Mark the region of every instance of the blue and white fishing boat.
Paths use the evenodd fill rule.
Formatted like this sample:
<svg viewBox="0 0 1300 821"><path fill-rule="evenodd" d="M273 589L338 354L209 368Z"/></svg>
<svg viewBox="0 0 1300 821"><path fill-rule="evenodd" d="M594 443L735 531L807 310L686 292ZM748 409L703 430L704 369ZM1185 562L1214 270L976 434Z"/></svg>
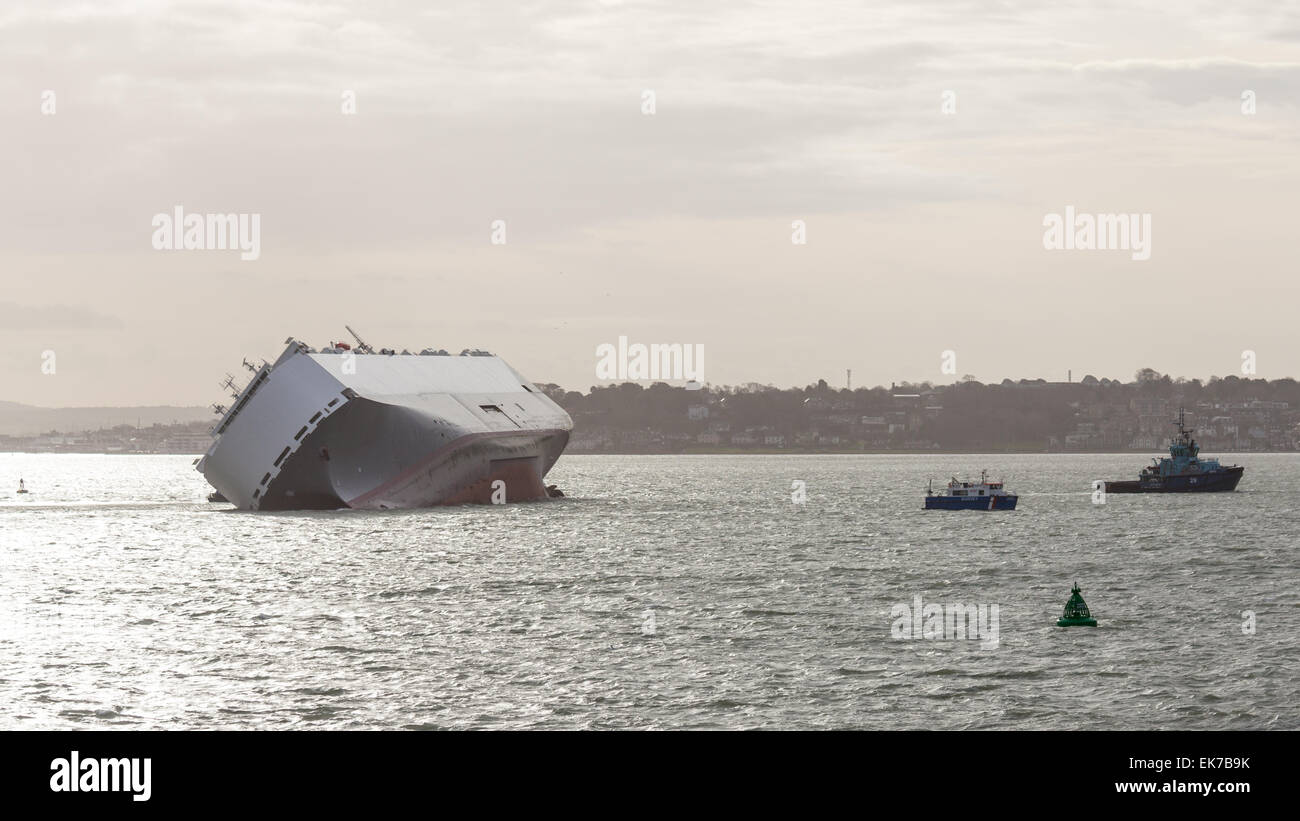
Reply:
<svg viewBox="0 0 1300 821"><path fill-rule="evenodd" d="M956 510L1014 510L1019 496L1008 493L1002 482L992 482L987 480L987 471L982 471L979 482L960 481L954 477L948 484L945 492L935 493L930 483L925 500L925 509Z"/></svg>

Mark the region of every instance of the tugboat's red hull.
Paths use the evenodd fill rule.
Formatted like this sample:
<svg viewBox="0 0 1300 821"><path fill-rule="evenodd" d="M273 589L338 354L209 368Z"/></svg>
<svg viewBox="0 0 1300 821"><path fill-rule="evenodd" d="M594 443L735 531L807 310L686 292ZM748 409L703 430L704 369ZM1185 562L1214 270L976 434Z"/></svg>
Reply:
<svg viewBox="0 0 1300 821"><path fill-rule="evenodd" d="M1129 481L1105 481L1105 492L1112 493L1229 492L1234 490L1244 474L1244 467L1236 466L1209 473L1203 473L1192 475L1179 475Z"/></svg>

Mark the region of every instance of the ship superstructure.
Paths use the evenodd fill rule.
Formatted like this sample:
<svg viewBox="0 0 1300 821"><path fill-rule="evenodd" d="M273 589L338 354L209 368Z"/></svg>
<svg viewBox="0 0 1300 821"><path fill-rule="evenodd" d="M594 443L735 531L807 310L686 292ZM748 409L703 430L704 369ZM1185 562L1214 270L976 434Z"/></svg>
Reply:
<svg viewBox="0 0 1300 821"><path fill-rule="evenodd" d="M357 337L358 344L334 343L317 351L292 338L273 364L247 365L254 374L245 388L234 390L230 406L216 406L221 418L211 431L216 440L196 466L212 486L235 506L250 510L323 509L348 508L389 509L475 502L532 500L549 496L543 480L567 444L573 421L563 409L499 358L478 349L455 356L430 348L416 354L385 349L376 352Z"/></svg>

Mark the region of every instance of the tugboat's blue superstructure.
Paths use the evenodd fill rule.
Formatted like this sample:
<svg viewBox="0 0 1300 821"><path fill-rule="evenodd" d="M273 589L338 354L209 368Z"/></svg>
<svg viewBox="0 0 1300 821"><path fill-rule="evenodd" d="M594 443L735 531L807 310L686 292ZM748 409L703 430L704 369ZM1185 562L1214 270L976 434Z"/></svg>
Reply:
<svg viewBox="0 0 1300 821"><path fill-rule="evenodd" d="M988 482L986 476L987 471L982 471L979 482L965 482L952 478L948 485L945 493L935 494L931 488L926 490L925 509L960 510L1014 510L1019 496L1007 493L1002 482Z"/></svg>
<svg viewBox="0 0 1300 821"><path fill-rule="evenodd" d="M1244 467L1236 466L1223 467L1217 459L1198 459L1199 447L1192 437L1194 430L1186 428L1184 410L1180 408L1177 421L1178 434L1171 439L1169 458L1163 458L1141 471L1139 479L1135 481L1109 481L1104 484L1107 493L1173 492L1224 492L1233 491L1244 474Z"/></svg>

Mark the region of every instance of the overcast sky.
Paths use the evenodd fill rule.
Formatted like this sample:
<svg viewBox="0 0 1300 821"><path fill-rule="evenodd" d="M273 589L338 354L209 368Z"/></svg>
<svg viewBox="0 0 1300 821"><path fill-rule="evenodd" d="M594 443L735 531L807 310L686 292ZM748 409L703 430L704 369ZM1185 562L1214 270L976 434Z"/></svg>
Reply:
<svg viewBox="0 0 1300 821"><path fill-rule="evenodd" d="M1294 4L1121 2L1048 9L1042 2L897 3L483 2L478 3L9 2L0 8L0 277L0 399L43 405L205 404L224 398L217 383L245 357L275 358L289 335L322 346L352 325L377 347L489 348L533 380L584 390L595 382L596 346L614 341L703 343L708 383L842 384L848 367L855 385L956 378L940 372L942 351L955 351L957 377L1129 378L1143 365L1186 377L1240 373L1243 350L1256 351L1259 377L1299 376L1296 192L1300 190L1300 16ZM187 212L260 214L260 258L243 262L236 250L155 251L152 218L179 206ZM1043 216L1076 212L1151 214L1151 259L1136 262L1127 251L1045 250ZM506 221L506 245L491 244L493 220ZM807 244L791 243L793 220L807 223ZM43 351L55 351L56 373L42 374ZM1242 113L1244 91L1254 91L1255 114ZM355 93L356 114L343 113L344 91ZM644 91L654 91L654 114L643 114Z"/></svg>

